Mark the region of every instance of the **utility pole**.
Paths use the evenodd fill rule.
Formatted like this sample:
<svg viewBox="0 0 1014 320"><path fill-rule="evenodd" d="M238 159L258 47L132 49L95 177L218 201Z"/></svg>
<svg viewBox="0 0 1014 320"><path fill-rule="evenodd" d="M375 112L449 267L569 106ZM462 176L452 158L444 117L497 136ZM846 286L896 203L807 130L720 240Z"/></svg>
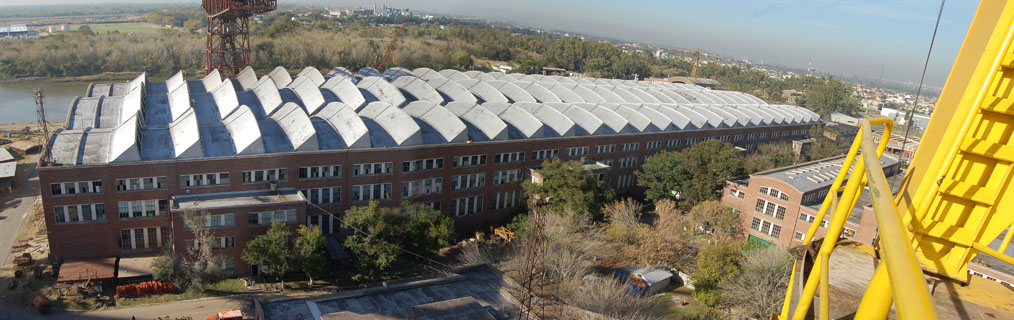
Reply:
<svg viewBox="0 0 1014 320"><path fill-rule="evenodd" d="M50 137L44 109L44 95L42 90L37 88L33 90L33 95L35 102L38 122L43 135L43 153L40 159L40 167L51 162L52 156L49 149L50 141L49 142Z"/></svg>

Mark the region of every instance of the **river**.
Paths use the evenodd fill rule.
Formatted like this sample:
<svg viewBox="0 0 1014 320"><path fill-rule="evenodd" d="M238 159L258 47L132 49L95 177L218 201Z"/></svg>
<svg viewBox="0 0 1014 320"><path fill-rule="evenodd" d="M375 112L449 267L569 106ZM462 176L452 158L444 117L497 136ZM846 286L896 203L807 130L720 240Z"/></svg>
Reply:
<svg viewBox="0 0 1014 320"><path fill-rule="evenodd" d="M13 82L0 82L0 123L5 124L37 121L35 103L32 94L32 88L38 88L43 90L46 115L48 121L65 121L70 104L75 97L84 95L88 86L92 82L76 81L15 81Z"/></svg>

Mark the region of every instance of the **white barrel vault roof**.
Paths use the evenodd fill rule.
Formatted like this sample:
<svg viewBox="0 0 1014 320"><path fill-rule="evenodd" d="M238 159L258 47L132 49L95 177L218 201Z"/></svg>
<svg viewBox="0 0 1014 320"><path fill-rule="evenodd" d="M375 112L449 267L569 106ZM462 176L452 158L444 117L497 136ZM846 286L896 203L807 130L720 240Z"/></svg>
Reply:
<svg viewBox="0 0 1014 320"><path fill-rule="evenodd" d="M84 164L230 156L263 153L385 147L589 135L597 135L819 123L819 115L798 106L772 105L743 92L710 90L696 85L611 79L513 74L494 72L391 68L382 73L368 67L353 73L338 66L323 76L317 68L304 68L294 78L280 66L260 79L252 68L245 68L233 79L223 79L216 70L198 80L186 81L180 71L164 82L151 82L144 73L129 82L90 85L83 98L74 99L68 111L66 129L58 130L50 142L57 164Z"/></svg>

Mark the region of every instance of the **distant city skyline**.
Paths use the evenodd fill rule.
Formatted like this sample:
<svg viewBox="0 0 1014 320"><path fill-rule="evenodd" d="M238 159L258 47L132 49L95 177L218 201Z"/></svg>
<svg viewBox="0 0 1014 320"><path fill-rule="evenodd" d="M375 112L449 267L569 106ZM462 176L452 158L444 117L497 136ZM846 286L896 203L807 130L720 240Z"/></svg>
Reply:
<svg viewBox="0 0 1014 320"><path fill-rule="evenodd" d="M369 1L363 0L293 0L288 3L335 7L369 7L374 4L449 15L481 18L552 30L557 30L641 43L684 48L697 48L721 55L748 59L757 62L805 67L811 60L814 67L824 72L857 74L878 80L882 69L884 80L918 83L940 2L920 0L832 0L674 1L651 0L639 1L568 0L550 1L517 0L513 1L437 0L426 1L408 0ZM937 87L943 86L979 2L965 0L948 2L945 7L926 78L926 85ZM39 4L80 3L61 0L42 0ZM164 3L164 0L137 0L130 3ZM0 5L24 4L13 0L0 0ZM112 2L108 0L86 1L90 3Z"/></svg>

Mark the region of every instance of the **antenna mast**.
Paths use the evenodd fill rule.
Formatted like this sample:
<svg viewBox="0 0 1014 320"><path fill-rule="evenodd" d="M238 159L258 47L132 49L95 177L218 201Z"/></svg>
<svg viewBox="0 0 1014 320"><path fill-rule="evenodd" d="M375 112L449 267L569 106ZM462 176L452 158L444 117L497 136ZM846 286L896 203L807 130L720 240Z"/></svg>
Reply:
<svg viewBox="0 0 1014 320"><path fill-rule="evenodd" d="M35 88L33 91L33 95L36 105L37 119L44 138L42 156L39 163L43 166L51 162L51 153L49 149L49 141L50 137L48 127L48 123L46 119L44 108L44 95L42 90Z"/></svg>

